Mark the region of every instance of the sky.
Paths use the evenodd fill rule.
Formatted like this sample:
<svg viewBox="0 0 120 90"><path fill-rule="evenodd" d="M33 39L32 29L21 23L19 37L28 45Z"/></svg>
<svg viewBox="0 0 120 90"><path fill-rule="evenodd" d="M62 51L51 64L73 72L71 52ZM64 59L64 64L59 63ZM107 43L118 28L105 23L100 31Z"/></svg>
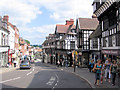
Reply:
<svg viewBox="0 0 120 90"><path fill-rule="evenodd" d="M37 44L41 45L44 41L46 37L47 36L51 33L54 33L56 24L65 24L65 21L70 19L74 19L76 23L76 19L81 17L82 18L91 18L92 16L93 11L92 2L94 1L90 0L0 0L0 16L8 15L9 17L9 22L10 22L15 25L16 25L19 30L20 34L20 38L21 37L30 41L33 46L33 44Z"/></svg>

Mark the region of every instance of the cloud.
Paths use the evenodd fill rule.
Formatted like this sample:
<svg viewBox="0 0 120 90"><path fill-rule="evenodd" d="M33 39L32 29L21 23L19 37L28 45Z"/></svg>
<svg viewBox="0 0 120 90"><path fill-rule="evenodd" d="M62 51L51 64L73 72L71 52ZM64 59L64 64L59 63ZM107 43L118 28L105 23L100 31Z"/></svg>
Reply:
<svg viewBox="0 0 120 90"><path fill-rule="evenodd" d="M31 44L40 44L41 42L41 45L44 41L46 37L47 36L51 33L54 33L55 32L54 28L55 30L55 25L45 25L43 26L35 27L29 28L31 27L23 27L19 28L21 29L21 36L25 37L23 38L29 40L30 40Z"/></svg>
<svg viewBox="0 0 120 90"><path fill-rule="evenodd" d="M41 14L44 13L44 9L42 12L41 9L43 7L51 13L48 13L49 16L48 19L52 20L59 23L63 23L66 21L64 20L71 19L69 18L75 19L79 17L91 17L92 15L92 6L91 6L93 1L91 0L0 0L0 13L3 17L5 14L9 15L11 23L16 25L18 28L20 32L20 35L24 38L29 39L32 43L32 44L36 43L40 43L40 44L44 41L46 36L50 33L54 33L55 29L55 24L53 25L48 25L40 26L32 27L27 24L31 23L30 24L34 23L31 21L35 20L40 17Z"/></svg>
<svg viewBox="0 0 120 90"><path fill-rule="evenodd" d="M94 1L88 0L68 0L70 1L66 0L30 0L30 2L34 3L36 5L40 5L46 8L50 11L52 12L50 16L50 18L51 18L57 21L65 21L67 19L71 18L75 19L79 17L91 17L93 12L92 3Z"/></svg>
<svg viewBox="0 0 120 90"><path fill-rule="evenodd" d="M37 16L37 14L42 14L42 12L41 12L39 7L37 7L34 5L28 2L24 2L27 0L0 0L0 12L3 16L4 15L6 14L10 16L10 21L15 24L18 25L24 25L28 23L32 23L30 22L35 19Z"/></svg>

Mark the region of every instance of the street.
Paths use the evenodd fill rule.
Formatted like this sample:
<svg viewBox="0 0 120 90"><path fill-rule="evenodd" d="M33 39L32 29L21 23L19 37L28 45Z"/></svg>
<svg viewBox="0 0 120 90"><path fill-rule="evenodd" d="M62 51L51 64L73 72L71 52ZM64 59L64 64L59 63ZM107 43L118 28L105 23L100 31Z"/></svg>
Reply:
<svg viewBox="0 0 120 90"><path fill-rule="evenodd" d="M63 70L61 70L57 68L56 67L41 63L42 62L37 62L33 64L31 69L30 70L28 69L19 70L19 69L5 73L2 74L2 81L0 83L2 83L2 88L49 88L53 89L60 88L91 88L91 86L85 81L78 76L72 73L67 72Z"/></svg>

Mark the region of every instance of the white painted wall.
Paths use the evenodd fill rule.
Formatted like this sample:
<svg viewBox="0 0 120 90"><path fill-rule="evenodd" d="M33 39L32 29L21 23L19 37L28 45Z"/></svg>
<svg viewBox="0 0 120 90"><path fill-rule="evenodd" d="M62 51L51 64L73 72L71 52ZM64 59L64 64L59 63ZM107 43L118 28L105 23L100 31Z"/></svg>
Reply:
<svg viewBox="0 0 120 90"><path fill-rule="evenodd" d="M73 38L72 35L68 37L68 34L67 37L65 39L65 49L69 49L70 51L70 43L71 41L75 41L75 49L79 49L77 47L77 36L76 38L75 34Z"/></svg>
<svg viewBox="0 0 120 90"><path fill-rule="evenodd" d="M6 31L2 29L0 29L0 46L1 44L1 37L2 33L6 35L10 34Z"/></svg>
<svg viewBox="0 0 120 90"><path fill-rule="evenodd" d="M8 26L8 30L10 31L9 34L9 45L11 50L14 50L15 48L15 30L10 26Z"/></svg>

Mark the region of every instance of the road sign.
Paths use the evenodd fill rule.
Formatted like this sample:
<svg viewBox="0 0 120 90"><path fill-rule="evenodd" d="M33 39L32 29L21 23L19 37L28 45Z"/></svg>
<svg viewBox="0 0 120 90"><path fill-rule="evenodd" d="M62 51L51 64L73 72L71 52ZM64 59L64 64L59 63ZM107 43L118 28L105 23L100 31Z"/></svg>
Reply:
<svg viewBox="0 0 120 90"><path fill-rule="evenodd" d="M78 52L74 50L72 53L72 57L74 58L74 57L77 58L78 54ZM75 57L75 56L76 56L77 57Z"/></svg>

